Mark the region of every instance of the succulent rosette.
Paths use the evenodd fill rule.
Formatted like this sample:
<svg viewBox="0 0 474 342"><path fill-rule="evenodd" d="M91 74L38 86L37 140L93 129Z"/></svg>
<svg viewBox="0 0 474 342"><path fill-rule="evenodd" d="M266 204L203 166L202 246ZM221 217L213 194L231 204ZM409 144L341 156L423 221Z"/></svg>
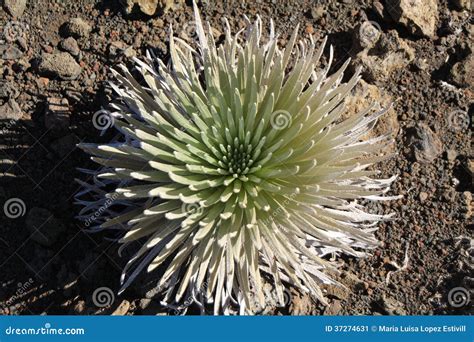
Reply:
<svg viewBox="0 0 474 342"><path fill-rule="evenodd" d="M328 75L333 57L332 46L324 69L318 66L326 42L317 45L312 38L298 41L298 27L294 30L285 47L281 48L271 22L269 35L262 38L262 23L260 18L233 36L226 20L225 40L218 46L208 23L205 29L195 6L196 49L185 41L170 35L170 62L166 64L149 53L144 61L136 59L137 78L123 66L120 73L114 72L117 82L111 85L118 96L112 107L113 125L119 136L109 144L80 144L102 168L91 173L93 183L80 182L85 186L76 198L84 207L78 216L85 221L95 214L90 230L116 230L123 248L140 245L122 273L122 291L143 271L161 270L158 281L164 304L177 307L190 296L201 308L213 307L214 314L229 313L235 307L245 314L265 305L264 282L272 284L279 302L283 305L285 288L292 286L326 303L320 287L321 283L337 283L330 275L337 268L326 256L344 254L359 257L378 245L374 232L378 222L392 216L372 213L362 204L369 200L389 200L397 197L384 195L395 178L382 179L375 177L379 172L368 167L390 157L384 148L393 142L389 135L367 138L367 134L384 111L374 111L373 107L343 120L344 108L343 101L360 78L358 71L346 82L341 82L349 60L333 74Z"/></svg>

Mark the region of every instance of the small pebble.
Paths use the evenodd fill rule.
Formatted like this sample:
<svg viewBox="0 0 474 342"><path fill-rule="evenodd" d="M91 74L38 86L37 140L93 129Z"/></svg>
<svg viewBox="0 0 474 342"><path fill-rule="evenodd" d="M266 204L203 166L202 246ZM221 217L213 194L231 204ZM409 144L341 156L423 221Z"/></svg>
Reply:
<svg viewBox="0 0 474 342"><path fill-rule="evenodd" d="M76 40L72 37L69 37L61 41L60 46L60 48L64 51L68 52L73 56L78 56L80 52L80 49Z"/></svg>
<svg viewBox="0 0 474 342"><path fill-rule="evenodd" d="M423 202L428 198L428 194L425 192L420 192L419 197L420 201Z"/></svg>

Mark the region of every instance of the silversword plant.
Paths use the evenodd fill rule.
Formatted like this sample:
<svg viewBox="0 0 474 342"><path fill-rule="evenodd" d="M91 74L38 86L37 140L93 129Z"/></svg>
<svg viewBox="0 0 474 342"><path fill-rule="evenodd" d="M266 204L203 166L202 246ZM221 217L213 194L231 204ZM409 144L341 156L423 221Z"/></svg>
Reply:
<svg viewBox="0 0 474 342"><path fill-rule="evenodd" d="M283 306L285 287L292 286L326 303L320 284L336 282L328 275L335 266L324 255L344 253L359 258L378 244L374 234L377 222L391 217L368 212L361 202L393 199L397 196L384 196L395 177L386 179L372 178L380 172L368 168L390 156L383 149L393 142L389 135L362 139L385 111L375 112L372 107L345 120L340 119L344 111L343 101L360 78L357 71L346 84L341 81L349 60L333 74L328 75L333 57L332 47L325 69L318 66L326 41L318 46L313 39L298 41L298 27L294 30L285 47L281 48L271 22L269 35L262 38L262 22L260 18L233 36L226 20L225 41L217 47L209 24L204 27L195 4L197 49L170 34L170 65L148 54L145 61L136 60L139 78L134 78L126 68L114 73L118 82L112 85L119 99L112 105L114 124L120 135L110 144L80 144L81 148L92 155L92 160L103 166L98 172L86 171L93 176L93 184L80 182L85 186L76 199L84 206L79 216L85 220L100 208L105 208L92 230L113 229L118 233L122 249L140 245L122 273L122 291L143 271L160 271L159 288L163 290L163 303L174 307L189 297L202 307L213 307L214 314L227 313L238 307L241 313L250 313L265 304L263 282L272 282L279 301ZM114 198L112 205L104 206L108 198Z"/></svg>

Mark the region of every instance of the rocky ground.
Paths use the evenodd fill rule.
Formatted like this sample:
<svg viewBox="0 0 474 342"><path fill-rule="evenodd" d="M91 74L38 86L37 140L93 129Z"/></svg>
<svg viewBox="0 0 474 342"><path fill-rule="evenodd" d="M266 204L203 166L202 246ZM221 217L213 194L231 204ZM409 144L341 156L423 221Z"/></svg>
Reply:
<svg viewBox="0 0 474 342"><path fill-rule="evenodd" d="M347 288L325 287L330 306L324 306L293 290L287 293L288 303L283 309L269 302L264 314L472 314L473 283L472 176L471 122L473 107L473 42L472 1L420 0L413 1L369 0L318 1L298 0L250 1L201 1L202 14L215 28L217 37L223 33L223 17L228 17L234 32L244 25L243 16L261 16L266 25L272 17L284 43L292 29L299 23L301 36L314 35L319 41L326 35L335 50L334 70L350 56L353 66L363 66L363 80L347 101L348 115L375 100L383 106L393 103L393 107L376 128L376 132L391 132L396 141L397 156L380 167L385 175L400 174L392 192L405 197L386 205L373 205L380 212L396 212L398 219L381 225L377 234L383 245L366 259L344 258L340 280ZM173 25L175 33L185 39L194 40L192 8L190 2L155 0L102 1L94 0L60 1L3 0L0 19L0 203L4 208L0 223L0 314L177 314L161 308L145 278L120 296L116 296L120 272L125 260L117 257L117 245L99 235L85 234L83 223L73 219L78 210L73 198L79 187L74 178L87 179L77 168L94 167L85 155L74 146L81 141L95 142L110 139L110 131L102 135L93 121L94 114L106 106L112 95L107 83L111 78L110 70L122 63L131 66L131 59L152 49L159 57L167 59L169 27ZM96 302L99 291L103 301Z"/></svg>

